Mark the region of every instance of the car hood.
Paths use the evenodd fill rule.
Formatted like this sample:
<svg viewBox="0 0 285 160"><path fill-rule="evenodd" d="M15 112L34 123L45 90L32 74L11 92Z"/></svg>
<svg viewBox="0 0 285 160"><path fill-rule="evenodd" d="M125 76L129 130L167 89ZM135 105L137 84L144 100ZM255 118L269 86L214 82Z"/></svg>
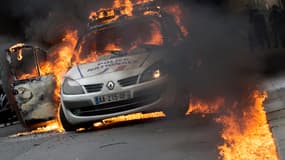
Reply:
<svg viewBox="0 0 285 160"><path fill-rule="evenodd" d="M77 79L94 76L115 72L128 70L135 69L142 67L150 55L150 53L143 53L141 54L131 55L103 60L98 61L74 66L69 70L65 77L68 77L73 79Z"/></svg>

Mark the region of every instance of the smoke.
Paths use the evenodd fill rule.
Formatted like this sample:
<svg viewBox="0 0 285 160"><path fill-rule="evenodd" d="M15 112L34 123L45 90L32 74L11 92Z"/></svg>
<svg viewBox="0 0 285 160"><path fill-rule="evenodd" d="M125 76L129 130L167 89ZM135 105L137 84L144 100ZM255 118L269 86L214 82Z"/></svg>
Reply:
<svg viewBox="0 0 285 160"><path fill-rule="evenodd" d="M261 66L260 59L260 55L250 53L248 36L249 30L249 23L247 15L229 12L226 10L215 5L209 5L193 3L188 2L189 6L185 7L187 15L184 20L188 27L189 31L189 36L184 42L168 53L171 58L176 60L175 69L175 77L180 77L179 82L185 86L193 97L198 97L206 99L212 99L218 96L227 97L230 99L243 97L250 94L252 90L256 89L260 80L260 72Z"/></svg>
<svg viewBox="0 0 285 160"><path fill-rule="evenodd" d="M176 46L168 52L167 56L171 59L176 60L174 65L170 68L182 86L188 90L192 96L207 98L212 98L218 96L226 96L233 97L247 94L259 84L260 78L261 63L259 55L250 53L248 39L249 23L247 15L230 13L225 10L223 1L217 0L210 5L204 1L180 1L184 6L183 22L188 25L189 35L183 43ZM40 0L40 1L26 0L20 1L14 0L1 2L0 13L0 21L4 22L0 27L0 33L4 40L8 39L14 42L21 41L36 42L49 47L59 43L67 30L79 30L79 34L86 28L87 22L87 18L91 10L97 10L102 7L106 8L112 6L113 0L50 0ZM178 1L168 0L162 2L166 4L173 3L178 3Z"/></svg>
<svg viewBox="0 0 285 160"><path fill-rule="evenodd" d="M46 45L51 46L59 42L63 36L66 30L79 29L86 27L88 14L92 10L96 10L105 5L107 6L112 1L108 0L95 1L83 0L79 1L75 0L42 0L38 1L28 0L21 1L13 0L1 2L0 13L0 21L2 21L0 29L0 34L9 37L13 37L20 41L31 41L41 43Z"/></svg>

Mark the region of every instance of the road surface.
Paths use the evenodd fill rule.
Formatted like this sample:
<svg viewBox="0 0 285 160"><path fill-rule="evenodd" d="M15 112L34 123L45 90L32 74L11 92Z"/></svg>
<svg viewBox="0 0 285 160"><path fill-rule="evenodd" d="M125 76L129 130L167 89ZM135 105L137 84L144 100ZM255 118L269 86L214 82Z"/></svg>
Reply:
<svg viewBox="0 0 285 160"><path fill-rule="evenodd" d="M8 137L16 132L21 130L20 126L16 125L6 128L0 128L0 159L3 160L87 160L132 160L143 160L147 159L152 160L214 160L218 159L218 154L217 145L222 143L219 133L220 127L213 121L211 117L203 118L197 115L194 115L189 117L177 119L159 119L127 123L103 129L89 131L81 133L72 132L58 133L48 133L25 136L13 138Z"/></svg>

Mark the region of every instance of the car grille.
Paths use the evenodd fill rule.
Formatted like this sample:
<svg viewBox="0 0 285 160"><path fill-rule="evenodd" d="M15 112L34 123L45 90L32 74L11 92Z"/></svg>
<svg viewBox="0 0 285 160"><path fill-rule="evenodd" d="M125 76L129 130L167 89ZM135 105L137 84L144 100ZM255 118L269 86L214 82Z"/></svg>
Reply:
<svg viewBox="0 0 285 160"><path fill-rule="evenodd" d="M133 77L129 77L124 79L118 80L118 83L123 87L130 86L136 84L138 79L138 76L131 76Z"/></svg>
<svg viewBox="0 0 285 160"><path fill-rule="evenodd" d="M84 86L87 92L90 93L98 92L102 90L103 84L104 83L100 83L100 84L85 85Z"/></svg>
<svg viewBox="0 0 285 160"><path fill-rule="evenodd" d="M147 91L150 91L148 92L142 92L134 93L134 98L127 100L116 102L112 102L110 103L87 107L73 108L69 110L74 114L78 116L94 116L99 115L110 114L114 113L121 112L133 109L138 108L142 106L147 105L153 103L159 99L163 90L162 89L158 89L154 91L153 89Z"/></svg>
<svg viewBox="0 0 285 160"><path fill-rule="evenodd" d="M74 108L85 107L90 106L92 105L92 101L86 100L82 101L63 101L64 106L68 109Z"/></svg>

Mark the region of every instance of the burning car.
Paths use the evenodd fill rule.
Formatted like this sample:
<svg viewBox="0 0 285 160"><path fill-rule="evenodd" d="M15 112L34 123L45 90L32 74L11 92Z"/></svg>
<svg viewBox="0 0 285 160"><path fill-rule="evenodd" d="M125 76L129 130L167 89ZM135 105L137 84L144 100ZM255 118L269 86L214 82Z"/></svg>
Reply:
<svg viewBox="0 0 285 160"><path fill-rule="evenodd" d="M53 74L41 75L40 64L41 62L46 61L46 57L47 51L44 50L36 46L20 43L10 47L7 51L7 58L10 63L13 76L14 76L14 83L12 84L14 92L16 102L19 110L22 115L22 118L29 128L38 123L49 120L54 119L56 115L56 106L54 102L53 96L53 92L55 88L55 83Z"/></svg>
<svg viewBox="0 0 285 160"><path fill-rule="evenodd" d="M13 124L14 121L16 121L16 115L9 106L8 100L5 93L4 92L2 86L2 82L0 79L0 121L1 125L3 122L4 126L7 126L8 123Z"/></svg>
<svg viewBox="0 0 285 160"><path fill-rule="evenodd" d="M84 124L93 123L94 121L116 116L139 112L153 111L168 106L172 106L176 101L176 97L180 98L179 102L185 102L185 111L187 108L187 101L180 100L183 97L175 96L175 86L170 85L171 80L167 68L171 62L164 58L165 45L172 40L170 35L173 30L167 30L169 22L167 13L163 12L153 1L146 3L133 5L131 15L126 10L126 6L113 9L102 10L92 13L90 26L89 30L80 37L77 43L73 60L74 66L70 68L64 78L61 88L61 98L60 119L65 130L75 130ZM172 35L177 36L177 34Z"/></svg>

